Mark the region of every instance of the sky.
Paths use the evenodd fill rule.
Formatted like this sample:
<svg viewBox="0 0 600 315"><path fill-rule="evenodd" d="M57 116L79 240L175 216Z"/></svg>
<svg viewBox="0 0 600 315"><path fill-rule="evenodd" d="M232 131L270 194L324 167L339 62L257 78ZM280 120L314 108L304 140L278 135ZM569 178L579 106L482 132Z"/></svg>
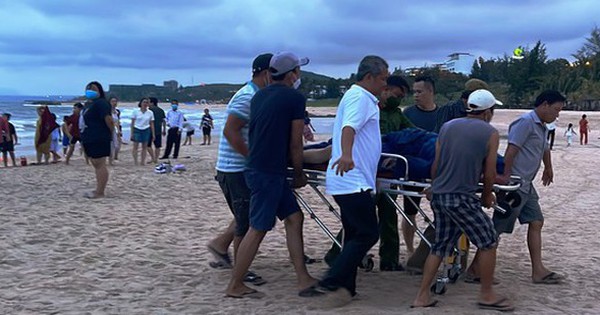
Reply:
<svg viewBox="0 0 600 315"><path fill-rule="evenodd" d="M442 62L452 52L465 52L488 59L509 54L519 45L533 47L539 39L546 45L549 58L574 59L570 56L582 46L594 27L600 25L600 4L598 0L494 1L468 0L427 0L415 1L393 0L370 1L362 0L107 0L98 1L77 0L0 0L0 95L81 95L87 82L97 80L107 88L109 84L161 84L166 80L175 79L185 86L207 83L242 83L250 78L251 63L254 57L263 52L291 51L312 61L304 70L345 78L356 71L358 63L364 55L374 54L385 58L392 67L410 67Z"/></svg>

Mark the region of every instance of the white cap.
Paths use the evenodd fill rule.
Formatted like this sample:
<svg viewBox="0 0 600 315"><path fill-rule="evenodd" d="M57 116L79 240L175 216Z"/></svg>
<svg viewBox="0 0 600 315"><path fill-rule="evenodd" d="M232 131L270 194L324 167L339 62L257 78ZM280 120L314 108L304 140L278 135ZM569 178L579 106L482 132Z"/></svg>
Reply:
<svg viewBox="0 0 600 315"><path fill-rule="evenodd" d="M467 103L467 112L480 111L488 109L496 105L503 105L503 103L495 99L493 94L487 90L483 89L479 89L474 91L469 95Z"/></svg>
<svg viewBox="0 0 600 315"><path fill-rule="evenodd" d="M295 69L296 67L303 66L309 63L309 58L300 58L293 53L289 52L279 52L273 56L270 61L270 71L273 76L281 75Z"/></svg>

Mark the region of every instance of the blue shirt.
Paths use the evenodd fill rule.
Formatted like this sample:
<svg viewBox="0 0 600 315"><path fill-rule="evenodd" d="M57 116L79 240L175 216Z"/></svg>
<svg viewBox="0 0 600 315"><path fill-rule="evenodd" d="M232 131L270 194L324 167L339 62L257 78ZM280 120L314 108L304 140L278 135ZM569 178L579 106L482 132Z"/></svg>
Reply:
<svg viewBox="0 0 600 315"><path fill-rule="evenodd" d="M237 172L243 172L245 168L245 157L233 149L223 134L221 134L219 145L216 167L218 171L230 173ZM248 122L250 118L250 103L252 98L259 89L253 82L249 82L234 94L227 106L226 113L228 115L234 115L243 121ZM242 129L242 135L246 144L248 143L248 123ZM228 119L225 116L225 121Z"/></svg>
<svg viewBox="0 0 600 315"><path fill-rule="evenodd" d="M171 110L166 114L167 125L171 128L177 128L181 131L183 130L184 116L182 112ZM158 133L160 132L160 127L159 129L155 129L155 132Z"/></svg>
<svg viewBox="0 0 600 315"><path fill-rule="evenodd" d="M306 99L301 93L290 87L277 83L269 86L257 92L251 102L251 112L249 124L249 155L247 161L247 168L252 170L275 174L285 175L288 163L291 131L291 124L294 119L304 121L304 115Z"/></svg>
<svg viewBox="0 0 600 315"><path fill-rule="evenodd" d="M433 131L436 129L438 108L437 105L434 110L428 111L421 110L417 105L413 105L406 108L403 112L406 117L417 127L423 129L427 131Z"/></svg>

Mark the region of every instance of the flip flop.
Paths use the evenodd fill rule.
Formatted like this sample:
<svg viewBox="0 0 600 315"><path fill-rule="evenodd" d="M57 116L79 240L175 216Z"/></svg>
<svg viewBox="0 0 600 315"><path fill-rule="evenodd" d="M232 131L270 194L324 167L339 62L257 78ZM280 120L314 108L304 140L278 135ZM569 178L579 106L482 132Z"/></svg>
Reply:
<svg viewBox="0 0 600 315"><path fill-rule="evenodd" d="M208 251L219 261L229 268L232 268L232 261L229 254L227 252L223 253L218 252L216 249L209 244L207 247Z"/></svg>
<svg viewBox="0 0 600 315"><path fill-rule="evenodd" d="M480 284L481 282L481 278L470 274L466 274L464 280L465 283ZM501 282L494 277L492 283L493 285L497 285Z"/></svg>
<svg viewBox="0 0 600 315"><path fill-rule="evenodd" d="M554 272L551 272L545 276L540 280L533 280L533 283L536 284L559 284L562 279L563 281L564 277Z"/></svg>
<svg viewBox="0 0 600 315"><path fill-rule="evenodd" d="M232 266L229 266L220 261L212 261L208 263L211 268L224 270L228 269L232 269Z"/></svg>
<svg viewBox="0 0 600 315"><path fill-rule="evenodd" d="M247 272L243 280L245 282L247 282L257 286L259 286L263 285L267 283L267 281L253 272L252 271L248 271L250 272Z"/></svg>
<svg viewBox="0 0 600 315"><path fill-rule="evenodd" d="M320 296L325 294L322 290L316 289L318 288L314 285L299 291L298 295L301 297L313 297Z"/></svg>
<svg viewBox="0 0 600 315"><path fill-rule="evenodd" d="M266 294L262 292L260 292L256 290L250 290L252 291L245 292L240 295L238 295L226 294L226 297L240 299L244 298L255 299L260 299L266 296Z"/></svg>
<svg viewBox="0 0 600 315"><path fill-rule="evenodd" d="M304 261L306 265L307 263L307 265L321 262L321 260L319 259L315 259L310 257L306 255L304 255Z"/></svg>
<svg viewBox="0 0 600 315"><path fill-rule="evenodd" d="M426 308L435 307L439 301L437 300L433 300L428 303L428 304L421 306L419 306L411 305L410 308Z"/></svg>
<svg viewBox="0 0 600 315"><path fill-rule="evenodd" d="M491 304L478 302L478 305L479 309L490 310L498 311L503 312L509 312L514 310L514 306L513 306L509 304L501 304L509 299L505 298L502 298L496 302Z"/></svg>

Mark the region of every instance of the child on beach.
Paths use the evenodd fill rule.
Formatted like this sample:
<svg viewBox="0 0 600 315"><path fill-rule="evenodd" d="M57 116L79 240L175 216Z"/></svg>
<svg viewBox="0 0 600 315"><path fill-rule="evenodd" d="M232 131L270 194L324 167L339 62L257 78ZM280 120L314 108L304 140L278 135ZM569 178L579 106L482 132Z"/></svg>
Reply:
<svg viewBox="0 0 600 315"><path fill-rule="evenodd" d="M70 142L70 137L68 129L69 129L69 116L63 116L63 123L61 126L61 130L63 135L62 138L63 151L63 155L67 156L67 152Z"/></svg>
<svg viewBox="0 0 600 315"><path fill-rule="evenodd" d="M576 136L577 134L573 129L573 124L571 123L569 123L567 128L564 134L567 138L567 147L569 147L572 143L574 133Z"/></svg>
<svg viewBox="0 0 600 315"><path fill-rule="evenodd" d="M183 145L185 146L186 145L189 143L189 145L192 145L192 136L194 135L195 129L193 125L189 122L188 122L186 118L184 118L183 128L186 132L186 137Z"/></svg>
<svg viewBox="0 0 600 315"><path fill-rule="evenodd" d="M61 157L58 153L60 147L61 137L61 127L60 129L57 123L56 126L52 131L51 134L51 138L50 153L52 154L53 158L52 162L57 163L61 158ZM56 119L56 114L52 113L52 116L55 121Z"/></svg>

